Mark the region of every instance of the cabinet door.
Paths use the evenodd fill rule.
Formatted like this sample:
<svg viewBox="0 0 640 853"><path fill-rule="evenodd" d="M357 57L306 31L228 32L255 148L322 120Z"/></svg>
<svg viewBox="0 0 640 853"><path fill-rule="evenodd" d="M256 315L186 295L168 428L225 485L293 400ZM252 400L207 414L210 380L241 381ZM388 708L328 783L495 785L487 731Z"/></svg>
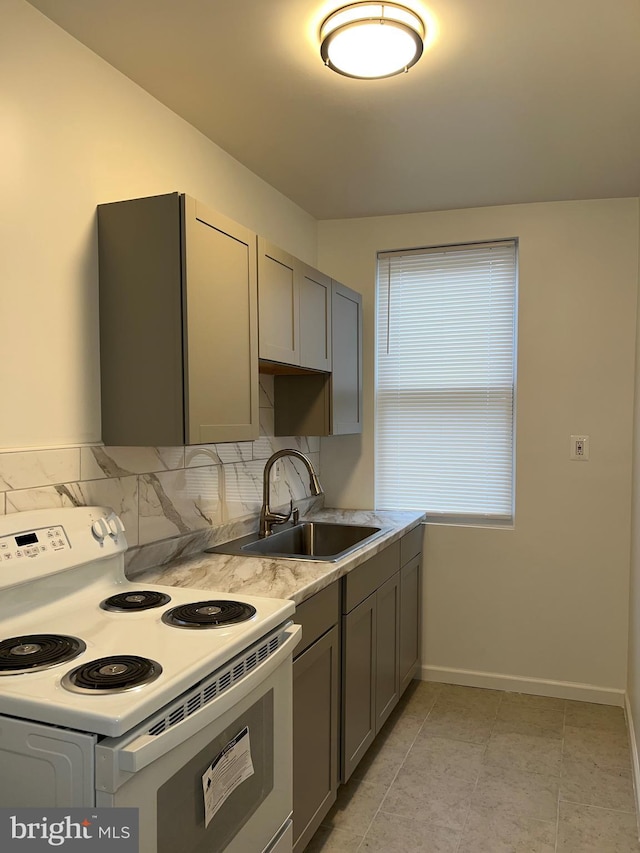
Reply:
<svg viewBox="0 0 640 853"><path fill-rule="evenodd" d="M293 797L294 853L303 850L336 799L338 780L338 744L339 636L338 627L334 626L293 662Z"/></svg>
<svg viewBox="0 0 640 853"><path fill-rule="evenodd" d="M401 695L417 673L420 661L421 567L421 555L418 555L400 569L400 616L399 665L400 693Z"/></svg>
<svg viewBox="0 0 640 853"><path fill-rule="evenodd" d="M331 278L307 265L300 263L300 366L325 371L331 370L331 336L332 318L331 314L332 290Z"/></svg>
<svg viewBox="0 0 640 853"><path fill-rule="evenodd" d="M376 594L374 593L343 618L342 657L342 782L346 782L372 742L376 733L375 701L376 697Z"/></svg>
<svg viewBox="0 0 640 853"><path fill-rule="evenodd" d="M332 357L331 430L332 434L362 433L362 295L334 281L332 288Z"/></svg>
<svg viewBox="0 0 640 853"><path fill-rule="evenodd" d="M185 281L183 310L185 334L185 370L187 378L185 393L186 444L193 444L257 439L259 430L258 408L256 234L185 196L184 224L185 228Z"/></svg>
<svg viewBox="0 0 640 853"><path fill-rule="evenodd" d="M400 608L400 572L397 573L378 589L376 595L376 732L380 729L399 700L399 630Z"/></svg>
<svg viewBox="0 0 640 853"><path fill-rule="evenodd" d="M179 193L98 205L100 351L102 418L102 438L106 445L174 446L184 444L181 219L181 203Z"/></svg>
<svg viewBox="0 0 640 853"><path fill-rule="evenodd" d="M300 365L299 322L299 303L300 295L299 278L296 270L297 262L295 258L262 238L259 238L258 245L259 340L259 358L294 365Z"/></svg>

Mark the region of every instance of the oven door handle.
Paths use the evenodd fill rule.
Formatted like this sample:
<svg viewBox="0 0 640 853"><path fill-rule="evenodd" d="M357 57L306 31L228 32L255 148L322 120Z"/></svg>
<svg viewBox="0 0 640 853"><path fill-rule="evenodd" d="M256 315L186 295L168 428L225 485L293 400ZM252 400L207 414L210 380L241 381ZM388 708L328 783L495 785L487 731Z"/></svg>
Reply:
<svg viewBox="0 0 640 853"><path fill-rule="evenodd" d="M101 763L110 764L108 758L109 754L116 760L112 763L122 771L129 773L138 772L179 745L215 720L252 692L258 685L272 674L293 652L301 637L302 627L291 623L284 631L286 638L275 652L246 676L213 700L183 720L158 735L141 734L136 736L135 730L123 744L121 739L105 739L95 747L98 769Z"/></svg>

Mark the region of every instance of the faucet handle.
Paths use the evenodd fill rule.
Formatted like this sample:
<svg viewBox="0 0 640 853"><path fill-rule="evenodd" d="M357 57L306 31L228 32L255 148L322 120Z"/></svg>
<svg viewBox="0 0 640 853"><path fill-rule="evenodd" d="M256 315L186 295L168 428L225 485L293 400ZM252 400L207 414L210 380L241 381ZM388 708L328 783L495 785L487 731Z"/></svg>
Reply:
<svg viewBox="0 0 640 853"><path fill-rule="evenodd" d="M292 516L294 510L293 507L293 499L290 500L289 508L288 512L286 516L282 516L282 521L277 523L284 523L290 520Z"/></svg>
<svg viewBox="0 0 640 853"><path fill-rule="evenodd" d="M269 527L269 533L271 527L282 524L286 523L292 517L293 511L293 501L291 498L288 514L274 513L269 513L266 517Z"/></svg>
<svg viewBox="0 0 640 853"><path fill-rule="evenodd" d="M292 509L291 520L293 525L297 525L299 522L300 516L300 512L299 507L296 507Z"/></svg>

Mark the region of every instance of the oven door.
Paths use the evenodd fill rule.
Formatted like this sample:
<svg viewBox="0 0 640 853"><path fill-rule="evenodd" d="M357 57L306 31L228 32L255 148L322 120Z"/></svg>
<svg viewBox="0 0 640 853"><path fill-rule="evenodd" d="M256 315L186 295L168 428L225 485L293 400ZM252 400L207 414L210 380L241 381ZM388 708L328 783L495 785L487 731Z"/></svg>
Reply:
<svg viewBox="0 0 640 853"><path fill-rule="evenodd" d="M96 746L96 806L138 807L140 819L140 853L219 853L263 853L286 825L292 810L292 653L300 638L300 626L289 625L261 641L219 673L214 674L150 720L120 738L105 739ZM204 787L213 783L213 788L205 806ZM202 697L214 690L217 695L203 703Z"/></svg>

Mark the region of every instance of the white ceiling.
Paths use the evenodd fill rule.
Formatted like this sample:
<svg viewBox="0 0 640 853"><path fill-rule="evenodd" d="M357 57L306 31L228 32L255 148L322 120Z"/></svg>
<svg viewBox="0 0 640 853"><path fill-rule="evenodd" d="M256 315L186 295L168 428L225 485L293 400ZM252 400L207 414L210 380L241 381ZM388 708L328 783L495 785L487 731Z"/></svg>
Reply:
<svg viewBox="0 0 640 853"><path fill-rule="evenodd" d="M403 0L431 22L432 43L410 73L374 82L344 78L324 67L319 57L317 33L323 17L343 3L315 0L30 0L31 4L196 127L226 151L317 218L336 218L537 201L640 196L640 0Z"/></svg>

